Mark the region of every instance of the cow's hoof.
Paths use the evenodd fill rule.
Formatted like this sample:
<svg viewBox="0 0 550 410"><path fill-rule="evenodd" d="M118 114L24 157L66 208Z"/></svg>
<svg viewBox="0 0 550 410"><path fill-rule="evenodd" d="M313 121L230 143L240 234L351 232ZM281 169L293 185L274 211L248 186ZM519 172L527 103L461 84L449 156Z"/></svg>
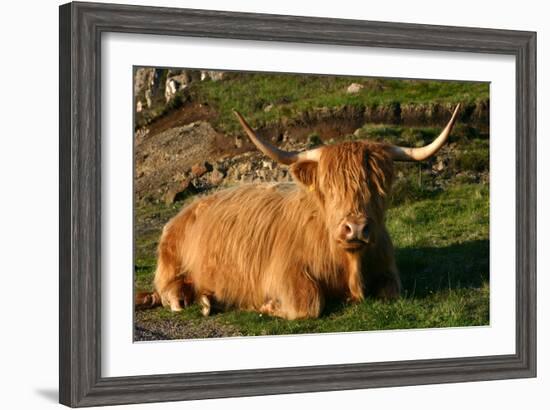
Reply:
<svg viewBox="0 0 550 410"><path fill-rule="evenodd" d="M259 310L260 313L272 316L280 316L280 302L277 300L270 299L261 306Z"/></svg>
<svg viewBox="0 0 550 410"><path fill-rule="evenodd" d="M273 300L269 300L260 307L259 311L261 314L272 315L274 314L275 310L275 308Z"/></svg>
<svg viewBox="0 0 550 410"><path fill-rule="evenodd" d="M363 296L353 295L355 296L350 296L346 299L346 303L353 304L358 304L364 301L364 297Z"/></svg>
<svg viewBox="0 0 550 410"><path fill-rule="evenodd" d="M182 308L178 301L177 303L172 303L170 304L170 308L172 312L178 312L182 311Z"/></svg>
<svg viewBox="0 0 550 410"><path fill-rule="evenodd" d="M202 295L199 300L199 303L201 307L201 311L202 315L206 317L210 315L211 311L211 304L209 299L207 295Z"/></svg>

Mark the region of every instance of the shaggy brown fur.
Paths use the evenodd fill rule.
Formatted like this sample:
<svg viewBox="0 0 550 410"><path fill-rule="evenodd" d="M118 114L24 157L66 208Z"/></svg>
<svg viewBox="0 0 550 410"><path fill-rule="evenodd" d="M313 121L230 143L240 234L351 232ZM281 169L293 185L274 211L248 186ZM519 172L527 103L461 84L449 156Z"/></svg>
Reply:
<svg viewBox="0 0 550 410"><path fill-rule="evenodd" d="M393 163L384 144L368 142L346 142L338 145L323 147L319 162L301 161L290 166L290 171L298 184L250 184L217 192L197 200L185 208L165 226L159 243L155 287L162 304L176 311L181 308L182 283L192 283L195 295L212 299L227 307L259 311L289 319L320 316L326 298L343 298L353 301L361 301L366 293L387 298L399 297L401 284L395 264L393 247L384 223L386 202L393 178ZM345 243L342 232L348 220L368 227L368 238L362 243Z"/></svg>

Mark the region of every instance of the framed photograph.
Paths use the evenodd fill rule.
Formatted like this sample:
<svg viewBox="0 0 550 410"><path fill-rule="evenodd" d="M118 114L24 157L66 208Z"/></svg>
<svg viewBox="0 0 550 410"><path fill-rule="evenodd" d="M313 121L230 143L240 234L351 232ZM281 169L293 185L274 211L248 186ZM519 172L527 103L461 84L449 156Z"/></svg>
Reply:
<svg viewBox="0 0 550 410"><path fill-rule="evenodd" d="M70 2L60 7L60 403L73 407L536 377L536 33L531 32Z"/></svg>

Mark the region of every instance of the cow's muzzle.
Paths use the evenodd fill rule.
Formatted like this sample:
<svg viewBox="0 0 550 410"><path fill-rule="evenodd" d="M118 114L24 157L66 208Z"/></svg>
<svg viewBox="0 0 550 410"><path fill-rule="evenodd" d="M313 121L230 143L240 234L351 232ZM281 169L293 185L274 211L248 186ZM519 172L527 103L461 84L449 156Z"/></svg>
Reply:
<svg viewBox="0 0 550 410"><path fill-rule="evenodd" d="M350 219L344 220L340 226L339 241L342 247L346 250L354 251L355 250L359 250L366 246L369 242L370 234L370 227L367 219Z"/></svg>

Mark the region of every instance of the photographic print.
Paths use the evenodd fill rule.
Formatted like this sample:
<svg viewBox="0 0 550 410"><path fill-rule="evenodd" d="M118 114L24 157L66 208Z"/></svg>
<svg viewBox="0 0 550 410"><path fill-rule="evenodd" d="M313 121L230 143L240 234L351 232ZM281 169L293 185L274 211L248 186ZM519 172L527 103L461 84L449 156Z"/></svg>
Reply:
<svg viewBox="0 0 550 410"><path fill-rule="evenodd" d="M479 326L489 325L489 83L303 74L220 71L192 68L134 67L134 291L134 341L146 341L229 337Z"/></svg>

